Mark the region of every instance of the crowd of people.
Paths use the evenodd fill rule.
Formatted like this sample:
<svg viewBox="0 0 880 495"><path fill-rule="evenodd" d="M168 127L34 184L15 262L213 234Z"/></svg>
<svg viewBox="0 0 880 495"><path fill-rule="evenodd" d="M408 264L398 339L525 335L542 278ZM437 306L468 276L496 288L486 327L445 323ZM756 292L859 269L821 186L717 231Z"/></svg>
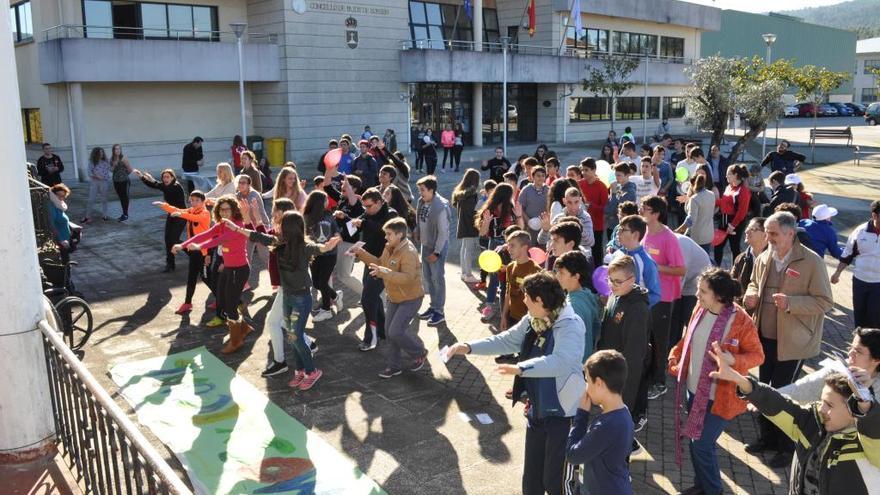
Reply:
<svg viewBox="0 0 880 495"><path fill-rule="evenodd" d="M106 189L112 179L127 219L129 173L164 195L155 204L165 212L166 271L173 272L179 251L189 255L186 296L176 313L190 313L199 279L212 291L209 326L227 326L229 336L222 353L238 352L251 331L241 293L257 289L264 268L276 295L265 323L274 353L262 376L288 374L285 339L293 346L291 387L304 392L322 377L315 338L306 332L309 317L318 322L336 319L346 300L358 299L365 320L359 351L384 350L383 380L422 369L428 353L413 319L435 326L445 325L448 259L453 234L458 241L460 286L486 299L478 308L481 321L492 326L492 337L450 345L445 357L470 354L495 355L499 374L514 377L506 398L523 405L527 422L522 486L523 494L632 493L628 464L643 450L637 438L647 427L649 407L672 389L678 409L674 431L679 464L687 442L695 478L682 494L718 494L724 491L715 444L729 422L751 407L762 415L759 439L742 438L751 454L771 453L771 467L792 465L791 494L869 493L880 474L880 409L872 395L880 392L880 218L880 200L871 203L870 220L856 228L841 248L832 221L838 210L814 202L797 172L801 157L784 141L757 166L729 163L716 145L706 155L699 145L662 133L650 144L637 145L631 133L609 134L600 155L566 166L547 145L511 161L500 148L478 168L460 170L462 129L457 124L441 131L442 172L459 173L460 179L451 191L441 191L436 175L437 152L430 130L417 129L415 169L397 148L392 130L378 137L367 126L357 142L347 133L331 141L315 168L285 163L273 181L238 135L230 150L230 162L216 165L216 183L207 191L197 188L204 160L198 136L183 151L183 176L167 168L158 179L132 167L116 144L109 159L99 147L90 154L90 197L84 223L98 200L106 219ZM824 319L833 305L831 285L852 264L855 331L842 369L823 369L799 379L804 362L822 353ZM57 229L64 229L67 189L60 181L61 162L47 144L37 168L56 196ZM821 258L827 253L840 261L830 277ZM762 166L772 169L767 184L762 177Z"/></svg>

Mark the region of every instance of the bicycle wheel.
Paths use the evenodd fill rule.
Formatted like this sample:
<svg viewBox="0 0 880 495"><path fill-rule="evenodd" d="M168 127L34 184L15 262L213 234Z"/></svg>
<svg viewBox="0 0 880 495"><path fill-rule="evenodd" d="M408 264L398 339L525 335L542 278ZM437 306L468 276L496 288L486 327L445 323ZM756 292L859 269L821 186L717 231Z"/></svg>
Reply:
<svg viewBox="0 0 880 495"><path fill-rule="evenodd" d="M93 328L93 317L89 306L87 302L79 297L70 296L63 299L56 304L55 308L60 317L60 321L63 328L64 339L72 350L79 350L85 345L91 335Z"/></svg>

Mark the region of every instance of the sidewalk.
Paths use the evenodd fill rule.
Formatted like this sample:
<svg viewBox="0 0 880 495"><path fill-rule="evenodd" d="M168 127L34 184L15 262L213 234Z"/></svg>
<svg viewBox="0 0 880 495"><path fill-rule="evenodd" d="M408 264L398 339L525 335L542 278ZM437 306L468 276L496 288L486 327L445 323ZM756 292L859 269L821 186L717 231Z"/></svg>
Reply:
<svg viewBox="0 0 880 495"><path fill-rule="evenodd" d="M0 465L0 481L2 485L0 492L10 495L81 495L82 493L59 454L53 458L15 465Z"/></svg>
<svg viewBox="0 0 880 495"><path fill-rule="evenodd" d="M435 329L421 324L419 332L430 352L427 369L386 381L375 376L384 364L379 352L357 352L357 334L363 331L363 318L355 294L345 293L345 309L335 319L308 326L321 345L316 364L326 373L314 390L293 396L282 379L264 379L259 376L268 358L268 334L260 331L247 339L245 351L227 357L219 354L223 332L207 329L202 324L211 316L204 306L208 291L202 284L196 290L194 313L184 318L172 313L182 300L186 266L181 257L176 273L163 274L163 213L149 203L162 198L157 195L134 198L127 223L97 221L85 228L83 245L73 258L80 263L73 273L79 287L91 304L97 328L87 347L84 361L110 391L115 387L106 375L108 368L120 361L138 360L204 345L291 415L322 436L392 494L488 494L519 493L525 429L521 406L512 408L503 395L513 381L496 373L492 357L467 356L442 364L435 351L447 344L489 336L497 330L480 322L477 307L483 295L472 293L458 278L458 242L453 237L447 268L447 323ZM674 493L693 484L693 472L687 457L681 469L674 463L674 399L671 392L650 404L647 428L637 436L648 451L630 465L636 493ZM732 422L719 441L719 455L727 492L743 494L787 493L787 470L772 470L762 463L767 460L744 453L743 443L755 439L755 420L745 414ZM842 209L835 223L844 232L865 219L867 198L877 197L877 173L865 167L855 171L843 164L805 170L810 189L823 201ZM825 340L840 348L848 342L852 326L850 276L833 287L836 304L826 323ZM264 272L247 310L259 329L271 303L268 278ZM580 144L555 147L565 165L597 153L599 148ZM87 195L87 185L76 185L71 201L71 219L79 220ZM491 154L491 149L468 149L463 155L462 168L476 167ZM438 174L441 195L448 196L461 174ZM535 151L532 145L509 147L511 157ZM491 425L479 425L472 416L483 411L494 420ZM118 202L111 202L109 217L119 216ZM156 442L161 452L177 465L165 448ZM470 422L463 421L460 412L470 413ZM831 270L837 262L825 261ZM363 265L354 266L359 275Z"/></svg>

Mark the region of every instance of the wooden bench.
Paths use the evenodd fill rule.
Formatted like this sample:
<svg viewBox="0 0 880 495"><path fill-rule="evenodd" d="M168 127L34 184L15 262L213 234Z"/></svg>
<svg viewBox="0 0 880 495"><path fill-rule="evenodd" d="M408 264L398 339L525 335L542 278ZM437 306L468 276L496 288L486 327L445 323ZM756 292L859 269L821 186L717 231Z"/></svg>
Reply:
<svg viewBox="0 0 880 495"><path fill-rule="evenodd" d="M876 150L863 150L858 146L854 146L854 152L853 161L856 166L860 166L862 161L868 162L873 161L880 163L880 151Z"/></svg>
<svg viewBox="0 0 880 495"><path fill-rule="evenodd" d="M843 129L810 129L810 143L811 147L815 147L815 143L816 139L847 139L847 146L852 146L852 132L850 127Z"/></svg>

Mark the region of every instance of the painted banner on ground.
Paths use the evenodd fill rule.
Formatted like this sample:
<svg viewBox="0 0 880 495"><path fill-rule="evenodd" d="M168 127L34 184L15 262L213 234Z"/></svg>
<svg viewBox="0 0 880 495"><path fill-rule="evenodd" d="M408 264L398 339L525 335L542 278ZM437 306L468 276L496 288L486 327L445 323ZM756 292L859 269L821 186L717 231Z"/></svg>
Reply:
<svg viewBox="0 0 880 495"><path fill-rule="evenodd" d="M149 428L178 458L186 470L197 494L386 494L380 487L325 441L285 412L203 347L159 358L120 364L112 368L111 375L124 397L136 411L139 422Z"/></svg>

